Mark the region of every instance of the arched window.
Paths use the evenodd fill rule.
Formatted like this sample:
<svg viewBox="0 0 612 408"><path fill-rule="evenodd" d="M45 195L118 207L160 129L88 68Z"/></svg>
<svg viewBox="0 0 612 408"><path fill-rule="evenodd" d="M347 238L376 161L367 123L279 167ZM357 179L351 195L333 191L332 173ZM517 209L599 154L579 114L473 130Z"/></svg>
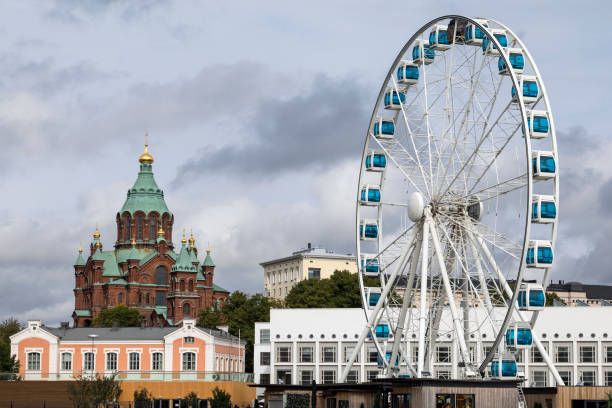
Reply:
<svg viewBox="0 0 612 408"><path fill-rule="evenodd" d="M186 352L182 354L182 370L185 371L195 371L196 369L196 357L195 353L191 352Z"/></svg>
<svg viewBox="0 0 612 408"><path fill-rule="evenodd" d="M166 273L167 271L165 267L160 265L156 269L155 273L156 279L156 284L159 285L166 285Z"/></svg>
<svg viewBox="0 0 612 408"><path fill-rule="evenodd" d="M118 304L122 304L123 302L123 295L124 294L120 293L118 295Z"/></svg>
<svg viewBox="0 0 612 408"><path fill-rule="evenodd" d="M39 352L29 352L27 355L27 370L29 370L40 371L41 363L41 356Z"/></svg>
<svg viewBox="0 0 612 408"><path fill-rule="evenodd" d="M148 293L146 295L146 304L147 306L150 305L150 297Z"/></svg>
<svg viewBox="0 0 612 408"><path fill-rule="evenodd" d="M163 370L163 354L159 352L156 352L152 354L152 370L156 371L160 371Z"/></svg>
<svg viewBox="0 0 612 408"><path fill-rule="evenodd" d="M189 291L193 291L194 289L193 284L193 280L189 280L188 283L188 289Z"/></svg>
<svg viewBox="0 0 612 408"><path fill-rule="evenodd" d="M140 354L136 352L132 352L130 353L129 354L129 370L137 371L140 370Z"/></svg>
<svg viewBox="0 0 612 408"><path fill-rule="evenodd" d="M93 371L95 366L95 354L92 352L86 352L85 354L84 352L83 365L83 370L86 371Z"/></svg>
<svg viewBox="0 0 612 408"><path fill-rule="evenodd" d="M143 230L143 219L142 215L139 215L137 219L137 240L142 240Z"/></svg>
<svg viewBox="0 0 612 408"><path fill-rule="evenodd" d="M65 371L69 371L72 370L72 353L65 352L61 354L61 370Z"/></svg>
<svg viewBox="0 0 612 408"><path fill-rule="evenodd" d="M183 303L183 316L186 317L190 317L191 315L191 308L189 303L185 303L184 305Z"/></svg>
<svg viewBox="0 0 612 408"><path fill-rule="evenodd" d="M126 218L125 229L125 240L128 241L131 239L130 229L131 225L131 218L130 214L127 214Z"/></svg>
<svg viewBox="0 0 612 408"><path fill-rule="evenodd" d="M153 241L157 240L156 239L157 226L156 219L156 218L152 216L150 219L149 224L150 222L150 234L149 239Z"/></svg>
<svg viewBox="0 0 612 408"><path fill-rule="evenodd" d="M185 283L184 279L181 279L180 282L180 291L185 291Z"/></svg>
<svg viewBox="0 0 612 408"><path fill-rule="evenodd" d="M117 353L113 352L108 352L110 353L106 353L106 370L112 371L116 371L117 369Z"/></svg>
<svg viewBox="0 0 612 408"><path fill-rule="evenodd" d="M138 293L138 305L141 306L142 306L142 293Z"/></svg>

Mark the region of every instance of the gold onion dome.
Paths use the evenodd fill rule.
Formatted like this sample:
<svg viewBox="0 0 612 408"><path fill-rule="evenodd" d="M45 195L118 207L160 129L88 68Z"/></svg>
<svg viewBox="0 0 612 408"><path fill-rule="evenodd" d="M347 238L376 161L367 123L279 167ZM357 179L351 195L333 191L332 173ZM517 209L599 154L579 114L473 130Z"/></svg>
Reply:
<svg viewBox="0 0 612 408"><path fill-rule="evenodd" d="M138 159L140 163L146 163L151 164L154 162L154 158L149 154L148 149L148 133L146 133L145 136L145 149L143 154Z"/></svg>
<svg viewBox="0 0 612 408"><path fill-rule="evenodd" d="M96 229L93 235L93 238L98 239L100 238L100 234L98 228L98 227L96 224Z"/></svg>
<svg viewBox="0 0 612 408"><path fill-rule="evenodd" d="M164 236L165 232L164 234L164 229L163 231L161 224L160 227L157 233L158 236L160 237Z"/></svg>
<svg viewBox="0 0 612 408"><path fill-rule="evenodd" d="M191 230L191 235L189 239L190 247L192 248L194 247L195 239L193 235L193 233Z"/></svg>
<svg viewBox="0 0 612 408"><path fill-rule="evenodd" d="M182 235L181 243L184 244L188 241L187 240L185 236L185 232L183 232L183 237Z"/></svg>

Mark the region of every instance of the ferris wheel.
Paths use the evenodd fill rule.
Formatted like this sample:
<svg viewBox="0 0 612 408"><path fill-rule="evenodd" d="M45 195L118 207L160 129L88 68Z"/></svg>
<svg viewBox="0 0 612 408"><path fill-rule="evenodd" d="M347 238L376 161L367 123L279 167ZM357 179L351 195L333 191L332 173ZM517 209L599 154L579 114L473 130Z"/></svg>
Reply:
<svg viewBox="0 0 612 408"><path fill-rule="evenodd" d="M517 377L516 351L536 347L559 385L564 384L533 328L545 302L545 292L553 264L559 204L559 172L554 122L543 80L529 51L515 33L496 20L450 15L431 20L412 36L393 62L376 101L365 140L357 195L356 232L360 287L367 323L339 380L344 382L364 342L373 342L378 352L381 375L388 377L431 377L438 344L451 340L456 345L457 367L452 378L485 377L504 378ZM477 344L489 333L488 348L479 351Z"/></svg>

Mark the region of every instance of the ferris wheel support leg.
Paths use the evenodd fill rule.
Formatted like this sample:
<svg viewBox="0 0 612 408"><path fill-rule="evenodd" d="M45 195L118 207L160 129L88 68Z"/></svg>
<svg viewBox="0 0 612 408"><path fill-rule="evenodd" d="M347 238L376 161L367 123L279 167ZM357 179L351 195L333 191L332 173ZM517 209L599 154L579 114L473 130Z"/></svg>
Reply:
<svg viewBox="0 0 612 408"><path fill-rule="evenodd" d="M513 293L505 278L501 272L486 245L479 236L477 237L477 241L482 249L489 263L495 271L499 280L502 284L504 291L508 297L512 298ZM564 382L560 376L555 366L548 353L543 346L536 333L532 331L532 335L533 341L555 379L557 385L563 386ZM512 307L514 313L516 313L521 321L527 321L514 303ZM507 325L503 325L502 332L505 332ZM484 366L489 362L485 359Z"/></svg>
<svg viewBox="0 0 612 408"><path fill-rule="evenodd" d="M486 309L488 310L490 315L492 311L492 306L489 293L487 284L479 257L478 258L477 253L473 240L469 237L471 239L468 239L471 253L474 260L475 260L476 268L482 294Z"/></svg>
<svg viewBox="0 0 612 408"><path fill-rule="evenodd" d="M444 285L445 292L447 297L455 331L455 332L459 346L461 357L466 366L466 372L468 375L472 374L468 365L470 361L468 350L466 345L460 317L459 317L455 302L455 298L453 294L442 253L441 246L433 219L432 218L429 209L425 209L426 223L426 228L429 228L431 233L437 260Z"/></svg>
<svg viewBox="0 0 612 408"><path fill-rule="evenodd" d="M372 326L377 324L380 311L385 303L385 300L389 293L409 253L418 233L418 229L415 229L414 233L400 255L400 260L386 282L379 299L374 309L369 316L367 323L359 338L357 345L353 350L350 358L339 379L340 383L345 382L347 376L359 353L368 334L371 330ZM383 361L385 361L384 354L383 352Z"/></svg>
<svg viewBox="0 0 612 408"><path fill-rule="evenodd" d="M394 340L391 358L391 364L386 368L388 369L394 365L397 358L401 342L401 336L403 331L407 312L412 300L414 292L412 291L418 263L421 252L422 242L422 228L416 233L420 235L421 239L417 239L415 249L412 253L412 262L406 287L403 298L402 307L399 314L397 327L394 333ZM410 355L406 354L407 367L413 376L417 376L417 372L414 368Z"/></svg>
<svg viewBox="0 0 612 408"><path fill-rule="evenodd" d="M429 229L426 221L423 225L421 258L420 295L419 336L417 362L417 377L422 377L423 368L424 364L425 336L427 328L426 320L427 316L427 279L428 257Z"/></svg>

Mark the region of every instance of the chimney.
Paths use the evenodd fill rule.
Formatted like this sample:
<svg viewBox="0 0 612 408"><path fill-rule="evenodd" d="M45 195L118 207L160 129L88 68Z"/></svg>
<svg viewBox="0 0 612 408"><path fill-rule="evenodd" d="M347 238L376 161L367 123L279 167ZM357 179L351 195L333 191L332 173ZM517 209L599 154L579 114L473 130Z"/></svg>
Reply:
<svg viewBox="0 0 612 408"><path fill-rule="evenodd" d="M69 322L60 322L60 325L62 329L68 329L69 327Z"/></svg>
<svg viewBox="0 0 612 408"><path fill-rule="evenodd" d="M308 242L307 247L309 249L313 248L312 247L310 242Z"/></svg>

